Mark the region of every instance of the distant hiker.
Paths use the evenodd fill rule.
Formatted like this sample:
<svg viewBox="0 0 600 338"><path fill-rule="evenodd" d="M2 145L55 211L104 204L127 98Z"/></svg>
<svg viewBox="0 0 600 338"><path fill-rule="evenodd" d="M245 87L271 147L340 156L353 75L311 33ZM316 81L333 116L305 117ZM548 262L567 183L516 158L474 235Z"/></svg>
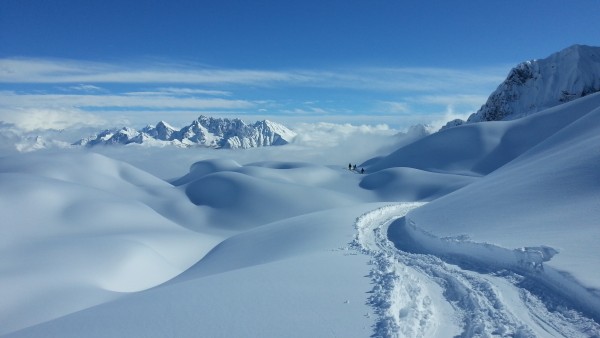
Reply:
<svg viewBox="0 0 600 338"><path fill-rule="evenodd" d="M348 168L350 170L352 170L352 165L353 164L349 163Z"/></svg>
<svg viewBox="0 0 600 338"><path fill-rule="evenodd" d="M355 163L352 170L356 171L357 170L356 165Z"/></svg>
<svg viewBox="0 0 600 338"><path fill-rule="evenodd" d="M361 168L361 174L364 174L365 171L364 168Z"/></svg>

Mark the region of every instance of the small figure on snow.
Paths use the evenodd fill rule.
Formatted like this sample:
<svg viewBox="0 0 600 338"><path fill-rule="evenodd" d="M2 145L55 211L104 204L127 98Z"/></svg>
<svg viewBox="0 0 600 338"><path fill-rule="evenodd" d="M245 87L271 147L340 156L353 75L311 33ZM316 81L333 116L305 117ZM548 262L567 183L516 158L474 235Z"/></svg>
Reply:
<svg viewBox="0 0 600 338"><path fill-rule="evenodd" d="M356 165L355 163L353 166L353 169L352 170L356 171L357 170Z"/></svg>
<svg viewBox="0 0 600 338"><path fill-rule="evenodd" d="M360 170L361 174L364 174L365 171L364 168L361 168L361 172Z"/></svg>
<svg viewBox="0 0 600 338"><path fill-rule="evenodd" d="M352 170L352 165L353 164L349 163L348 168L350 170Z"/></svg>

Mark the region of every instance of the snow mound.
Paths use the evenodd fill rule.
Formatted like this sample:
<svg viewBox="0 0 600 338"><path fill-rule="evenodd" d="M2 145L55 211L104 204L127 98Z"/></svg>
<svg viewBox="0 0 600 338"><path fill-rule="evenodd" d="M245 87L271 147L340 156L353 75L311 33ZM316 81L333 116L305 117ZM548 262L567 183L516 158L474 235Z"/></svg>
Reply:
<svg viewBox="0 0 600 338"><path fill-rule="evenodd" d="M307 186L318 186L323 187L328 186L330 182L334 181L339 178L339 171L320 165L303 162L284 162L269 161L265 162L258 162L248 164L243 168L238 171L256 177L284 182L306 185Z"/></svg>
<svg viewBox="0 0 600 338"><path fill-rule="evenodd" d="M128 189L123 189L123 185L134 188L155 186L160 187L169 187L167 183L155 177L124 162L119 162L99 154L80 152L49 152L36 154L25 154L19 157L13 156L0 159L0 172L5 173L9 172L29 174L53 179L92 187L117 193L121 190L127 193Z"/></svg>
<svg viewBox="0 0 600 338"><path fill-rule="evenodd" d="M187 195L194 204L211 208L210 212L215 225L228 229L242 229L260 225L280 219L299 215L320 210L348 205L356 201L350 197L332 191L316 187L285 183L265 178L256 177L237 172L226 171L207 175L186 184L184 189ZM267 208L270 212L264 212Z"/></svg>
<svg viewBox="0 0 600 338"><path fill-rule="evenodd" d="M361 180L359 185L361 188L373 191L381 198L385 200L406 201L425 201L434 199L466 186L478 178L473 177L450 174L429 172L412 168L399 167L401 168L388 168L368 175Z"/></svg>
<svg viewBox="0 0 600 338"><path fill-rule="evenodd" d="M144 290L162 283L185 271L220 241L219 237L190 231L166 217L177 218L170 206L155 195L163 192L176 203L189 203L183 194L165 182L125 164L94 154L27 154L16 157L0 157L0 214L4 215L0 234L0 256L12 258L0 260L0 297L3 301L0 313L2 324L0 334L41 322L115 298L121 293Z"/></svg>
<svg viewBox="0 0 600 338"><path fill-rule="evenodd" d="M223 171L233 171L238 169L242 167L240 164L233 160L229 159L208 159L210 160L205 160L194 163L190 168L189 173L180 178L173 181L173 185L178 186L186 184L209 174L218 172Z"/></svg>

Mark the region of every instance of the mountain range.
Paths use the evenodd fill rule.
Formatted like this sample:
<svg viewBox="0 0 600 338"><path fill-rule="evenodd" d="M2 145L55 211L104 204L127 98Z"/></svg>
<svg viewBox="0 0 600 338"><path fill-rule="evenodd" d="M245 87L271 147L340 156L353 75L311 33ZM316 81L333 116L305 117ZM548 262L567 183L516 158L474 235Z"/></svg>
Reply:
<svg viewBox="0 0 600 338"><path fill-rule="evenodd" d="M247 148L283 145L288 143L296 136L295 132L280 124L267 120L258 121L253 124L246 124L241 119L215 118L202 115L188 125L178 129L163 121L158 122L155 126L150 125L139 130L127 127L119 129L107 129L96 135L76 141L73 145L89 147L99 145L126 144L165 145L169 144L183 147L200 146L214 148Z"/></svg>

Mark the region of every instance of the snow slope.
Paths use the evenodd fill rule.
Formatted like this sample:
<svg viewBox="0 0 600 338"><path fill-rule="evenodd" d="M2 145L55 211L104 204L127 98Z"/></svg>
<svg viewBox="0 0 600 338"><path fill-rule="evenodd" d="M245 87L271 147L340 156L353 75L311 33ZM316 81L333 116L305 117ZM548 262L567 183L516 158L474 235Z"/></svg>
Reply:
<svg viewBox="0 0 600 338"><path fill-rule="evenodd" d="M119 337L132 336L149 337L184 336L230 337L235 336L271 337L284 336L289 337L327 336L362 337L371 335L372 318L369 314L371 310L364 302L364 293L370 288L368 279L363 277L368 271L367 258L345 249L354 232L352 224L356 215L376 206L371 204L358 208L335 209L301 216L262 226L226 240L186 272L165 285L76 313L42 325L17 332L13 337L49 336L76 337L83 334L87 337Z"/></svg>
<svg viewBox="0 0 600 338"><path fill-rule="evenodd" d="M545 112L527 119L515 121L509 124L513 126L536 122L530 121L557 114L573 116L586 113L491 174L455 193L439 199L409 216L421 230L443 237L467 234L472 242L490 242L507 249L545 246L553 249L558 253L543 265L569 275L569 279L589 290L600 290L600 271L589 267L600 266L600 258L597 254L597 246L600 235L598 224L600 193L600 137L597 132L600 121L600 96L596 95L576 101L570 105ZM592 291L582 296L596 316L600 316L600 293ZM595 103L596 108L592 109L587 105Z"/></svg>
<svg viewBox="0 0 600 338"><path fill-rule="evenodd" d="M569 271L590 287L600 288L600 274L587 268L600 262L586 259L595 255L584 250L593 250L595 237L598 231L596 213L600 210L597 203L600 196L600 182L598 178L600 137L596 131L600 123L600 95L596 94L523 119L507 122L496 122L504 127L503 143L513 144L512 135L523 137L525 130L531 131L530 126L544 126L546 121L562 126L558 131L534 144L520 155L497 170L460 190L436 200L425 207L411 214L412 219L427 229L446 237L467 232L473 241L485 241L489 237L494 239L494 243L511 248L544 244L561 249L561 253L554 258L551 264ZM561 258L575 253L579 258L566 259L570 263L560 265ZM429 207L444 212L429 213ZM473 223L486 225L474 228ZM572 122L560 119L567 116ZM503 144L496 147L495 152L502 148ZM501 162L504 156L495 156ZM436 224L436 228L430 227L426 224ZM564 232L566 226L572 231ZM464 127L458 127L454 129L460 131Z"/></svg>

